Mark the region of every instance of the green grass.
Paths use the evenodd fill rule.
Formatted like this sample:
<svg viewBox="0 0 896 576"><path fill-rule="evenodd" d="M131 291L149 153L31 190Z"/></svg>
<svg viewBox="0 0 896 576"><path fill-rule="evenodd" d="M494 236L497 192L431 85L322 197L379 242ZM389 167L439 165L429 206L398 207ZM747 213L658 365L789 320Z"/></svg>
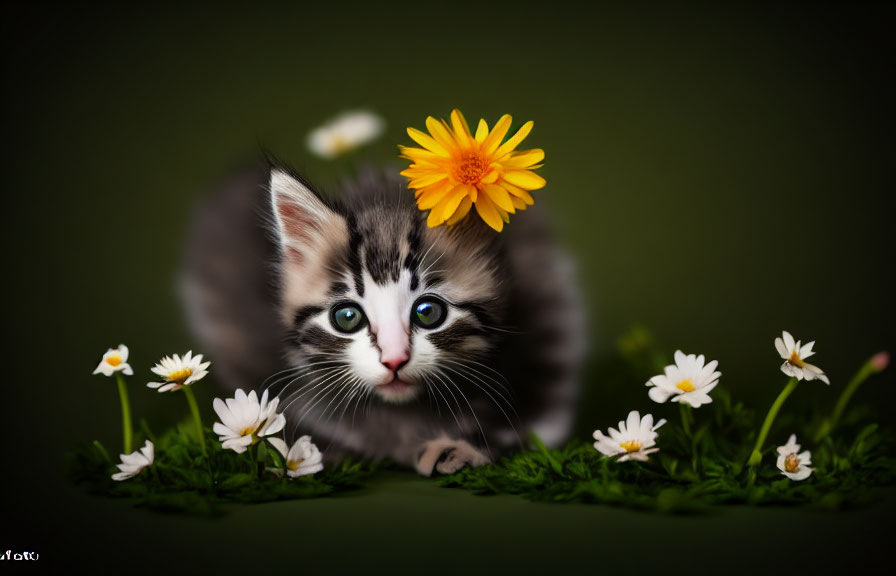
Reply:
<svg viewBox="0 0 896 576"><path fill-rule="evenodd" d="M604 457L588 442L574 440L561 449L549 450L534 438L535 450L518 453L489 466L463 470L442 480L444 486L470 490L477 494L514 494L536 501L595 503L666 512L687 512L708 511L719 505L795 505L828 508L841 508L866 505L875 500L877 488L891 485L896 477L896 460L892 456L895 442L892 434L881 432L875 424L864 426L854 433L827 439L818 447L802 446L812 450L812 475L804 481L793 481L783 476L776 466L776 446L767 446L754 480L745 467L753 437L751 430L752 416L740 405L731 405L723 391L713 391L717 400L712 419L695 430L697 452L692 452L690 441L674 420L661 428L657 444L661 451L652 455L649 462L618 462Z"/></svg>
<svg viewBox="0 0 896 576"><path fill-rule="evenodd" d="M716 390L714 403L698 412L695 434L697 451L674 420L659 429L658 452L647 462L617 462L601 456L590 443L577 438L561 449L549 450L533 437L533 449L507 457L495 463L434 480L445 487L465 489L479 495L514 494L536 501L595 503L666 512L704 512L721 505L794 505L829 508L862 506L874 501L876 488L891 485L896 479L896 458L891 457L896 443L892 434L881 430L874 424L857 425L867 413L860 408L849 413L843 433L830 437L812 449L813 475L797 483L781 475L775 464L775 446L767 446L755 479L751 483L745 466L755 428L754 415L739 404L732 404L724 390ZM294 479L278 477L248 455L223 449L207 429L208 461L203 457L198 443L185 424L155 438L156 456L154 465L128 481L116 482L110 479L116 468L98 444L84 444L69 454L69 478L92 493L132 501L135 505L165 512L207 515L223 514L228 504L244 504L328 496L363 487L390 464L346 461L317 474Z"/></svg>
<svg viewBox="0 0 896 576"><path fill-rule="evenodd" d="M203 457L197 438L185 431L190 426L184 425L169 430L159 437L147 434L155 442L155 463L134 477L123 481L113 481L110 476L118 470L104 448L97 443L84 443L68 454L68 475L70 480L84 487L91 493L116 498L127 498L136 505L160 511L199 515L218 515L226 512L226 505L234 503L258 503L282 500L322 497L357 489L373 474L386 465L364 461L345 461L339 466L327 468L318 474L296 478L280 477L265 469L270 461L263 448L255 461L247 453L239 454L222 448L206 428L206 437L210 457Z"/></svg>
<svg viewBox="0 0 896 576"><path fill-rule="evenodd" d="M549 450L534 436L530 448L490 464L434 480L445 487L469 490L476 494L513 494L537 501L594 503L665 512L704 512L723 505L792 505L839 509L873 503L879 488L892 485L896 479L896 435L872 422L874 411L861 405L845 411L833 429L826 413L791 398L774 425L778 441L785 437L781 431L795 432L803 450L811 450L813 475L802 481L791 481L776 468L776 442L768 440L762 451L762 462L753 469L746 465L756 438L761 414L734 400L724 387L712 391L713 402L693 411L688 409L659 428L658 449L647 462L619 462L602 456L583 432L561 449ZM155 464L135 477L122 482L110 480L116 464L99 443L83 444L69 454L69 478L94 494L131 499L136 505L163 511L192 514L221 514L230 503L255 503L326 496L361 488L390 463L348 460L314 475L292 479L274 474L268 468L283 466L263 442L243 455L222 448L208 428L204 429L209 455L205 458L191 423L184 423L156 438L144 421L141 432L156 445ZM620 339L617 353L623 382L643 382L669 362L646 329L636 326ZM854 379L856 387L870 375L867 362ZM689 417L689 435L679 417ZM823 438L818 444L810 444L813 437Z"/></svg>

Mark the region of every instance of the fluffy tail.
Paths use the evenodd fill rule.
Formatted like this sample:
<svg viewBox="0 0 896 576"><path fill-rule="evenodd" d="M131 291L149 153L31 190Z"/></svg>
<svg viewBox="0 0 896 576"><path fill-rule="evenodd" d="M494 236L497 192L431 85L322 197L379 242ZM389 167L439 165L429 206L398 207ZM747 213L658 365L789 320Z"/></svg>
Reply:
<svg viewBox="0 0 896 576"><path fill-rule="evenodd" d="M268 189L269 168L254 168L239 172L204 198L196 208L185 249L180 282L180 290L189 326L206 356L216 367L214 373L217 381L231 388L256 389L282 366L283 328L276 312L277 291L272 269L276 252L267 232L270 212Z"/></svg>

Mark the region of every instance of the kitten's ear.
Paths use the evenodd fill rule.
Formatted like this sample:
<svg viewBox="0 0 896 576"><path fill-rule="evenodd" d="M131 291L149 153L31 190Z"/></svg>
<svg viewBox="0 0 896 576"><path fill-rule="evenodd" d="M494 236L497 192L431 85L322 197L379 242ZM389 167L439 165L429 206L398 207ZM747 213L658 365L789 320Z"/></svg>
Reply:
<svg viewBox="0 0 896 576"><path fill-rule="evenodd" d="M274 232L285 260L293 264L306 268L306 272L315 272L309 268L322 266L329 252L337 248L348 240L347 224L344 218L332 210L309 186L280 167L271 167L269 186L275 227Z"/></svg>

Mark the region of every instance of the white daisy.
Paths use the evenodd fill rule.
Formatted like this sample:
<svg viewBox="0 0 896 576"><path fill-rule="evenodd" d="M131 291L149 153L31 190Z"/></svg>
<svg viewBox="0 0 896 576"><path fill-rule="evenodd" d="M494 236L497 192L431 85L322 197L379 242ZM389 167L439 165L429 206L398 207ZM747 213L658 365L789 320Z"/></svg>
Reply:
<svg viewBox="0 0 896 576"><path fill-rule="evenodd" d="M184 386L192 384L207 375L210 362L203 363L201 354L192 357L192 351L188 351L182 358L176 354L171 357L166 356L152 368L152 372L164 378L164 382L151 382L146 385L161 392L177 390Z"/></svg>
<svg viewBox="0 0 896 576"><path fill-rule="evenodd" d="M608 431L609 437L605 436L600 430L595 431L593 436L597 441L593 446L606 457L620 456L617 461L635 460L647 462L649 454L659 451L655 446L655 440L658 435L656 430L667 421L662 419L654 425L652 415L648 414L641 418L638 411L630 411L626 422L619 421L619 431L611 427Z"/></svg>
<svg viewBox="0 0 896 576"><path fill-rule="evenodd" d="M101 361L93 373L94 374L102 374L106 376L110 376L119 371L126 375L133 375L133 371L131 367L127 362L129 351L126 345L121 344L118 348L114 349L110 348L103 356Z"/></svg>
<svg viewBox="0 0 896 576"><path fill-rule="evenodd" d="M367 111L349 111L343 113L310 132L307 141L307 145L312 152L321 157L331 159L341 155L377 138L384 130L385 124L381 117Z"/></svg>
<svg viewBox="0 0 896 576"><path fill-rule="evenodd" d="M783 338L776 338L775 345L778 352L785 361L781 367L782 372L799 380L811 380L818 379L830 385L829 380L822 370L815 366L804 361L813 354L814 341L802 346L800 341L796 341L788 331L782 331Z"/></svg>
<svg viewBox="0 0 896 576"><path fill-rule="evenodd" d="M270 438L269 442L284 456L287 476L296 477L315 473L323 470L322 457L321 453L315 444L312 443L310 436L305 435L296 440L294 444L288 450L286 442L278 438Z"/></svg>
<svg viewBox="0 0 896 576"><path fill-rule="evenodd" d="M282 430L285 425L285 415L275 413L279 402L279 398L275 398L268 404L268 390L263 392L260 403L255 391L251 391L248 395L239 388L235 393L235 397L226 399L226 403L219 398L214 399L213 406L222 423L214 422L213 429L218 436L223 448L233 450L238 453L243 453L250 446L258 442L260 438L274 434Z"/></svg>
<svg viewBox="0 0 896 576"><path fill-rule="evenodd" d="M649 390L649 397L656 402L663 403L671 397L673 402L684 402L695 408L713 401L708 394L717 384L722 373L715 371L718 364L715 360L704 365L705 359L703 355L686 355L680 350L674 354L675 364L666 366L663 374L652 377L645 385L653 387Z"/></svg>
<svg viewBox="0 0 896 576"><path fill-rule="evenodd" d="M130 478L140 473L143 469L152 465L154 461L154 445L150 440L146 440L144 447L129 454L121 454L120 456L122 463L117 466L121 472L113 474L112 479L116 481L122 481Z"/></svg>
<svg viewBox="0 0 896 576"><path fill-rule="evenodd" d="M795 481L803 480L809 477L812 473L811 462L811 455L810 451L805 451L799 454L800 445L796 443L796 435L792 434L789 439L787 444L777 448L778 453L777 466L782 472L782 474Z"/></svg>

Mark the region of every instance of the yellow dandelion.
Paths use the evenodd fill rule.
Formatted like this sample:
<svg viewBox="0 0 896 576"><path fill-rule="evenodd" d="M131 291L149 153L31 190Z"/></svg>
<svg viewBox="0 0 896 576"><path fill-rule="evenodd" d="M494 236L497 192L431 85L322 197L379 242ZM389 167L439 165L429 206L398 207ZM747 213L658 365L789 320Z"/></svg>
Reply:
<svg viewBox="0 0 896 576"><path fill-rule="evenodd" d="M443 224L452 225L463 219L474 205L482 220L500 233L505 222L509 222L509 216L535 202L529 192L544 187L547 181L532 171L540 167L545 153L540 149L514 151L535 125L532 121L526 122L511 138L502 143L511 125L511 115L503 115L490 131L485 119L480 120L474 136L460 111L455 108L450 115L451 124L428 117L425 124L430 134L409 127L407 132L422 148L399 146L402 157L412 161L410 167L400 173L409 179L409 188L414 189L420 211L430 210L427 225L433 227Z"/></svg>

